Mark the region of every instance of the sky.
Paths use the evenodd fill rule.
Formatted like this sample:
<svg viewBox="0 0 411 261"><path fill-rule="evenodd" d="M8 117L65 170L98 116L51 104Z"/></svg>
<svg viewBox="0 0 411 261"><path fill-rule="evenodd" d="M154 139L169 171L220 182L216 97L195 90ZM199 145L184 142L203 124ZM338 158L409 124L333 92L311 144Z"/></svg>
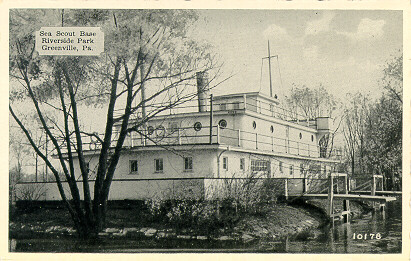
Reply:
<svg viewBox="0 0 411 261"><path fill-rule="evenodd" d="M321 84L336 97L344 97L346 93L359 91L375 95L380 94L382 90L378 83L381 78L384 66L391 57L402 52L402 11L368 10L213 10L199 10L200 18L195 27L194 37L208 41L214 46L214 50L224 64L222 78L232 76L229 80L216 88L213 93L218 95L238 92L259 91L268 95L269 91L268 60L261 59L268 56L268 39L270 43L271 55L278 55L278 59L272 58L272 71L273 93L278 95L280 99L290 90L293 85L300 86L304 85L314 88Z"/></svg>

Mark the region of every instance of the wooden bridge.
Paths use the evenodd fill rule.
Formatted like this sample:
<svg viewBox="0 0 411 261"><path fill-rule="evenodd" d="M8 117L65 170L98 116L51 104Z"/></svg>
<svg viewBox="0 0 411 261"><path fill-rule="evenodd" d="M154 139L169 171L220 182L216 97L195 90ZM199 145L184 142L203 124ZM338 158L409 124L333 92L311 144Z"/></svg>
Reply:
<svg viewBox="0 0 411 261"><path fill-rule="evenodd" d="M347 174L343 173L331 173L328 177L328 183L327 181L328 189L328 193L304 193L301 197L304 199L327 199L327 213L334 222L335 217L343 218L345 222L349 222L350 210L350 200L356 200L372 202L373 207L381 209L384 212L386 203L391 201L395 201L397 199L392 195L400 195L403 193L396 191L376 191L376 179L381 179L382 181L383 175L373 175L372 179L369 182L371 186L371 191L360 190L350 191L349 187L350 188ZM341 193L334 193L334 177L344 177L343 192ZM343 200L343 210L338 212L334 211L334 199Z"/></svg>

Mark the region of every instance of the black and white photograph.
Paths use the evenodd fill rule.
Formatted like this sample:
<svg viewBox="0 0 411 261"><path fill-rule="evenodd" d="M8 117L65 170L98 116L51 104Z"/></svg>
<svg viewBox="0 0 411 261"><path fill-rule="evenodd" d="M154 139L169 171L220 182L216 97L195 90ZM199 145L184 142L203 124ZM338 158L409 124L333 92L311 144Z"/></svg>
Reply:
<svg viewBox="0 0 411 261"><path fill-rule="evenodd" d="M404 257L404 237L409 237L409 231L404 231L403 206L403 169L403 103L410 104L409 98L403 101L403 65L404 11L396 9L179 9L140 8L135 4L135 9L49 8L8 8L9 35L8 98L8 174L8 253L254 253L277 254L380 254Z"/></svg>

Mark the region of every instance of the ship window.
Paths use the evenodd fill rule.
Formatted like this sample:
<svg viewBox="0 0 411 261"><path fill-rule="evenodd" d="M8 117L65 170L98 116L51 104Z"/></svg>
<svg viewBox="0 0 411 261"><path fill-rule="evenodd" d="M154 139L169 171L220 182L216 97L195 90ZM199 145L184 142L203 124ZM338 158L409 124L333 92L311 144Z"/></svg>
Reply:
<svg viewBox="0 0 411 261"><path fill-rule="evenodd" d="M155 129L154 128L153 126L148 126L147 130L147 134L150 135L152 135L153 134Z"/></svg>
<svg viewBox="0 0 411 261"><path fill-rule="evenodd" d="M239 102L234 102L233 105L233 109L235 110L239 109Z"/></svg>
<svg viewBox="0 0 411 261"><path fill-rule="evenodd" d="M299 136L300 139L302 139L302 133L300 133Z"/></svg>
<svg viewBox="0 0 411 261"><path fill-rule="evenodd" d="M220 110L226 110L227 108L226 104L225 103L221 103L223 104L220 104Z"/></svg>
<svg viewBox="0 0 411 261"><path fill-rule="evenodd" d="M290 175L293 175L293 165L290 165L289 169Z"/></svg>
<svg viewBox="0 0 411 261"><path fill-rule="evenodd" d="M160 159L156 159L154 160L155 166L155 172L163 172L163 160L161 157Z"/></svg>
<svg viewBox="0 0 411 261"><path fill-rule="evenodd" d="M274 132L274 128L271 124L270 130L272 134Z"/></svg>
<svg viewBox="0 0 411 261"><path fill-rule="evenodd" d="M281 162L279 162L279 169L280 173L283 173L283 163Z"/></svg>
<svg viewBox="0 0 411 261"><path fill-rule="evenodd" d="M256 130L256 122L254 120L252 124L254 130L255 128Z"/></svg>
<svg viewBox="0 0 411 261"><path fill-rule="evenodd" d="M202 125L201 122L196 122L194 125L194 130L196 131L200 131L202 129Z"/></svg>
<svg viewBox="0 0 411 261"><path fill-rule="evenodd" d="M314 139L314 136L312 134L311 136L311 140L313 143Z"/></svg>
<svg viewBox="0 0 411 261"><path fill-rule="evenodd" d="M223 129L227 127L227 121L223 119L221 120L220 120L218 124L221 129Z"/></svg>
<svg viewBox="0 0 411 261"><path fill-rule="evenodd" d="M223 168L224 170L228 170L228 158L227 157L223 157Z"/></svg>
<svg viewBox="0 0 411 261"><path fill-rule="evenodd" d="M269 169L269 161L263 160L252 160L251 163L251 170L254 171L268 171Z"/></svg>
<svg viewBox="0 0 411 261"><path fill-rule="evenodd" d="M130 160L129 162L130 174L136 174L138 171L138 165L137 160Z"/></svg>
<svg viewBox="0 0 411 261"><path fill-rule="evenodd" d="M189 171L193 170L193 161L192 157L185 157L184 160L184 169L185 171Z"/></svg>
<svg viewBox="0 0 411 261"><path fill-rule="evenodd" d="M240 170L244 170L245 168L245 159L244 158L240 158Z"/></svg>
<svg viewBox="0 0 411 261"><path fill-rule="evenodd" d="M319 164L313 164L309 166L309 171L312 173L319 174L321 170L321 165Z"/></svg>
<svg viewBox="0 0 411 261"><path fill-rule="evenodd" d="M300 173L303 174L305 169L304 170L304 165L302 162L300 165Z"/></svg>

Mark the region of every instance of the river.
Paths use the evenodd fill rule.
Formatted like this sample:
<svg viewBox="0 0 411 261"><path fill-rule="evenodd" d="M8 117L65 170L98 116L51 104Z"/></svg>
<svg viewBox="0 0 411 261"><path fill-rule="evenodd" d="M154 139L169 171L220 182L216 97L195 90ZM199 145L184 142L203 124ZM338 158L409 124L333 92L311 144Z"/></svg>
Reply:
<svg viewBox="0 0 411 261"><path fill-rule="evenodd" d="M255 252L276 253L401 253L402 240L401 199L388 204L385 212L376 211L368 213L354 219L349 223L338 222L323 227L315 231L316 237L300 238L285 238L281 240L256 240L245 243L236 241L177 239L158 239L150 238L141 240L119 239L103 239L97 242L88 242L64 238L60 239L27 239L11 240L11 251L20 252L116 252L128 253L145 252L244 252L251 253Z"/></svg>

